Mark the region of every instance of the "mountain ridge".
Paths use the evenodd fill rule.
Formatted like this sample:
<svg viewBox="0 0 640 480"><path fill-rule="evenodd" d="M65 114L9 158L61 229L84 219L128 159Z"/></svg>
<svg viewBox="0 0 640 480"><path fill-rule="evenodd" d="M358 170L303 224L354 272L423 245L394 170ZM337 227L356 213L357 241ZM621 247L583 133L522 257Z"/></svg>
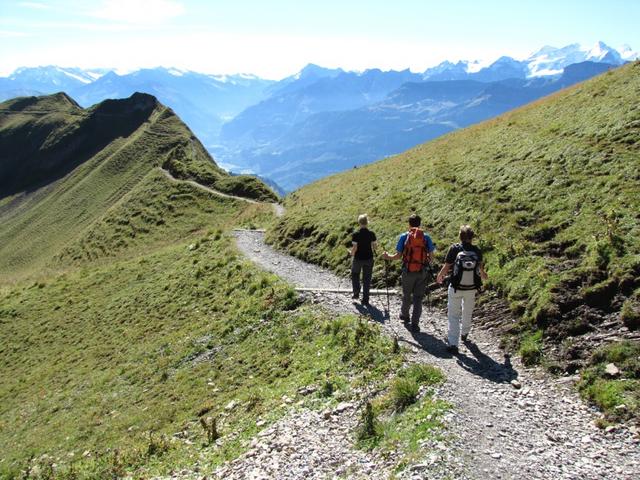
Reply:
<svg viewBox="0 0 640 480"><path fill-rule="evenodd" d="M137 93L126 99L107 100L89 109L82 109L65 93L50 96L11 100L0 105L0 218L4 224L0 236L0 276L27 273L37 266L50 265L55 252L72 242L89 225L98 221L110 207L136 186L150 181L149 173L162 166L177 178L194 180L224 193L273 202L277 197L265 184L253 177L230 175L216 165L204 147L173 111L148 94ZM49 232L47 243L41 239L44 231Z"/></svg>

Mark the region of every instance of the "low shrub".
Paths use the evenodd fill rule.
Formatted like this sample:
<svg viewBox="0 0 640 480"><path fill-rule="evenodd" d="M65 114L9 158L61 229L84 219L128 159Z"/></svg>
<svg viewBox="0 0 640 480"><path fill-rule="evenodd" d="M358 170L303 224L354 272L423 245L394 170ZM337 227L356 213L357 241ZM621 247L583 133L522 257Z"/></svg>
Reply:
<svg viewBox="0 0 640 480"><path fill-rule="evenodd" d="M538 330L534 332L524 334L520 342L519 353L522 359L523 364L529 366L539 364L542 357L542 330Z"/></svg>
<svg viewBox="0 0 640 480"><path fill-rule="evenodd" d="M398 410L401 411L416 402L417 397L419 390L419 386L414 379L398 377L393 383L391 387L391 397L393 406Z"/></svg>
<svg viewBox="0 0 640 480"><path fill-rule="evenodd" d="M414 381L417 385L432 385L440 383L444 381L445 377L442 371L435 366L423 364L413 364L408 367L399 373L400 377Z"/></svg>

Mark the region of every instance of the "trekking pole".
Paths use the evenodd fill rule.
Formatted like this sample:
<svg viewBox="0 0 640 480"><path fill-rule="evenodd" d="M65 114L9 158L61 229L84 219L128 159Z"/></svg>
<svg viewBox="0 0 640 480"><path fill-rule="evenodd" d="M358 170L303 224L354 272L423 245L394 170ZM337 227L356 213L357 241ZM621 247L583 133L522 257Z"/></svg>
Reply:
<svg viewBox="0 0 640 480"><path fill-rule="evenodd" d="M388 261L389 260L385 259L384 269L384 273L386 292L387 307L386 312L388 317L390 318L390 301L389 292L388 271Z"/></svg>
<svg viewBox="0 0 640 480"><path fill-rule="evenodd" d="M350 267L347 267L346 272L346 276L339 275L339 282L338 287L340 290L344 286L344 282L347 277L348 279L351 269ZM347 258L349 258L349 256L347 253Z"/></svg>
<svg viewBox="0 0 640 480"><path fill-rule="evenodd" d="M427 309L430 314L432 311L432 306L430 294L431 289L430 286L431 282L433 279L433 273L432 268L430 264L429 263L427 269L428 275L428 279L426 287L427 303Z"/></svg>

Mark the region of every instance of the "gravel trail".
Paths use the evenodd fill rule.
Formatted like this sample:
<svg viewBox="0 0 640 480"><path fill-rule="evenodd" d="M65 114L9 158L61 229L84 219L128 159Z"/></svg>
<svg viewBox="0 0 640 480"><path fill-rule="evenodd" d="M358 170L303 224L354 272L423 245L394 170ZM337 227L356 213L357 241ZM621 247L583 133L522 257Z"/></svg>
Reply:
<svg viewBox="0 0 640 480"><path fill-rule="evenodd" d="M446 311L423 311L420 333L413 334L407 331L398 319L400 298L392 296L390 316L385 313L386 297L371 297L371 307L365 308L345 294L313 293L307 295L310 300L336 313L364 314L380 324L389 335L398 332L401 344L409 348L411 361L435 364L445 372L447 380L437 391L436 396L453 404L452 412L445 419L453 439L445 444L436 442L424 462L411 466L400 474L399 478L513 479L640 479L640 439L636 427L620 425L601 430L593 425L599 413L582 402L572 386L578 377L553 377L540 369L524 368L519 360L504 353L490 330L474 327L466 344L461 344L459 355L453 356L445 351ZM309 413L286 417L273 427L287 433L287 449L273 449L258 437L249 452L234 462L234 469L222 470L228 478L388 478L393 462L371 454L367 460L362 458L363 453L353 450L348 432L353 421L335 422L335 418L359 417L359 412L345 416L315 417ZM264 243L262 231L234 231L239 250L260 266L298 287L329 288L350 288L348 280L279 252ZM329 432L342 440L334 445L319 433L316 439L308 438L308 429ZM322 466L295 461L295 452L305 452L302 459L323 458ZM258 452L268 452L269 462L259 456ZM306 423L300 420L305 415L314 417ZM252 476L241 476L250 471Z"/></svg>

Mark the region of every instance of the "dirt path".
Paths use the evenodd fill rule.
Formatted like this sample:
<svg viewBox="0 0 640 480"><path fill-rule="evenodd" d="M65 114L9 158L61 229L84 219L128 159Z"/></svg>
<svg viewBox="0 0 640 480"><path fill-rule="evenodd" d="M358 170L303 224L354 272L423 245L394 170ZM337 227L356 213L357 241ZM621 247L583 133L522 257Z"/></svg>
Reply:
<svg viewBox="0 0 640 480"><path fill-rule="evenodd" d="M229 198L253 204L263 203L258 201L244 197L227 194L201 184L192 180L183 180L175 178L170 172L160 167L160 171L170 180L174 182L183 182L191 185L215 195L226 198ZM281 217L284 213L284 207L277 203L270 203L276 216Z"/></svg>
<svg viewBox="0 0 640 480"><path fill-rule="evenodd" d="M576 377L554 378L539 369L525 369L517 359L504 354L490 331L474 328L470 335L470 342L461 346L459 356L447 354L444 339L446 331L445 311L424 311L421 323L422 333L410 334L398 320L399 298L392 298L390 316L385 315L386 297L371 297L371 308L365 308L345 294L309 294L311 300L337 313L365 314L381 324L388 334L398 331L402 344L410 348L412 361L435 364L445 372L448 381L438 389L437 395L453 405L452 413L447 417L449 430L455 440L446 444L446 453L440 444L423 464L414 465L402 473L401 478L511 479L640 479L640 438L623 426L600 430L593 425L599 414L581 401L572 386ZM237 247L251 260L297 287L348 288L349 282L319 268L278 252L264 244L262 231L236 231ZM353 478L385 478L389 473L389 464L373 457L367 470L353 470ZM325 476L291 476L292 466L285 460L280 464L282 476L278 475L278 469L263 472L266 478L326 478L327 472L323 470ZM249 462L251 457L241 457L236 463ZM260 471L260 464L252 464L253 472ZM342 474L336 470L331 476ZM305 446L313 443L306 439Z"/></svg>

